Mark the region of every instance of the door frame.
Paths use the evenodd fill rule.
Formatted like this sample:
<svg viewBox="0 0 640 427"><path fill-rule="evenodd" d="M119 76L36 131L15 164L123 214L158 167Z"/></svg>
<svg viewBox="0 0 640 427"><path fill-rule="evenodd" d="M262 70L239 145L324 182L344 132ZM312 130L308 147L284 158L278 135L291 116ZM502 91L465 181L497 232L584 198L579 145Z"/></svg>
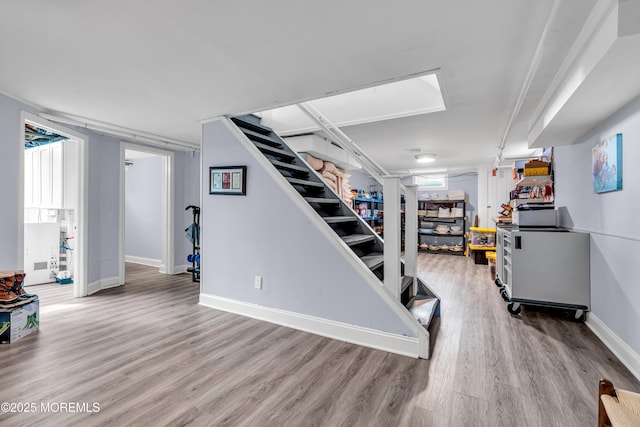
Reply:
<svg viewBox="0 0 640 427"><path fill-rule="evenodd" d="M159 272L170 275L175 274L175 229L175 214L174 210L175 192L175 152L153 147L121 141L120 146L120 187L119 232L119 281L122 286L125 282L125 192L125 153L126 149L144 152L161 156L163 161L161 185L162 183L162 222L163 226L162 237L162 258Z"/></svg>
<svg viewBox="0 0 640 427"><path fill-rule="evenodd" d="M76 154L77 167L75 179L77 183L76 190L76 198L77 202L76 217L77 232L74 238L74 254L75 252L73 293L73 297L83 297L88 295L88 275L87 271L88 259L87 233L89 220L88 215L88 136L70 129L26 111L20 111L20 118L19 142L20 146L19 154L18 198L18 224L19 228L18 249L18 259L20 268L24 269L24 175L25 171L24 158L25 124L29 123L49 130L77 141L78 147Z"/></svg>

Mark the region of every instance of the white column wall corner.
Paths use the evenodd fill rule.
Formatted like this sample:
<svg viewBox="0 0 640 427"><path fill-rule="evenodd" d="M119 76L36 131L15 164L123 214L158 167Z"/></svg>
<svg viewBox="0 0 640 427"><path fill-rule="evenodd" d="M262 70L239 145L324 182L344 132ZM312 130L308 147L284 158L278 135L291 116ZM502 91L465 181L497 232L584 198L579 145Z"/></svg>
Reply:
<svg viewBox="0 0 640 427"><path fill-rule="evenodd" d="M405 258L405 275L409 275L413 277L414 295L417 285L417 271L418 239L418 185L406 185L405 196L405 244L404 248Z"/></svg>
<svg viewBox="0 0 640 427"><path fill-rule="evenodd" d="M384 206L384 286L398 299L400 298L401 258L401 233L400 202L400 177L383 177Z"/></svg>

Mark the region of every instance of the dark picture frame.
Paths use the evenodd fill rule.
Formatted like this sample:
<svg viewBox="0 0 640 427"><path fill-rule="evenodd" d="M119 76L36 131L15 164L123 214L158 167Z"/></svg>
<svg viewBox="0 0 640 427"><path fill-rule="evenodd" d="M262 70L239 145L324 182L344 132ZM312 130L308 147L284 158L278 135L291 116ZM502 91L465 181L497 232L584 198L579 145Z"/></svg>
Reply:
<svg viewBox="0 0 640 427"><path fill-rule="evenodd" d="M209 167L209 194L232 195L246 195L246 186L247 166L215 166Z"/></svg>

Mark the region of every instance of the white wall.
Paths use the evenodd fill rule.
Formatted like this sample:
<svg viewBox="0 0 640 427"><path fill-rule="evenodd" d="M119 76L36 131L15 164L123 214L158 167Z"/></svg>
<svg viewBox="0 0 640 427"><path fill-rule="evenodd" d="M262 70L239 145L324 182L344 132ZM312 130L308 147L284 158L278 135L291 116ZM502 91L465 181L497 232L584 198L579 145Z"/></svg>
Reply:
<svg viewBox="0 0 640 427"><path fill-rule="evenodd" d="M193 222L192 210L186 211L185 208L190 205L200 206L200 153L175 152L175 209L174 213L175 217L175 263L176 267L183 266L187 267L187 255L192 253L192 245L185 237L185 228Z"/></svg>
<svg viewBox="0 0 640 427"><path fill-rule="evenodd" d="M573 145L556 148L554 152L556 177L556 205L560 210L560 223L564 226L591 232L591 302L595 325L603 325L618 338L627 346L628 365L635 363L636 375L640 374L640 292L640 230L637 225L640 211L640 168L638 164L640 157L640 99L639 97ZM623 190L609 193L594 194L592 188L591 148L597 143L617 133L623 133ZM604 337L610 341L617 338Z"/></svg>
<svg viewBox="0 0 640 427"><path fill-rule="evenodd" d="M208 188L208 166L247 165L247 196L203 195L202 211L202 272L201 281L202 293L328 320L406 336L417 336L369 285L362 276L361 270L355 268L334 245L335 235L325 236L230 131L222 120L204 124L202 149L203 187ZM263 290L254 289L254 276L263 276Z"/></svg>
<svg viewBox="0 0 640 427"><path fill-rule="evenodd" d="M480 226L485 227L495 227L495 221L502 210L501 205L509 203L510 192L514 190L515 182L512 177L512 168L500 168L496 170L495 176L493 176L493 166L488 166L486 169L487 180L486 178L487 188L487 206L484 210L488 218L480 218Z"/></svg>
<svg viewBox="0 0 640 427"><path fill-rule="evenodd" d="M163 197L162 185L163 173L163 158L159 156L152 156L132 160L132 164L125 172L125 255L153 260L160 263L162 259L162 243L163 227L162 223Z"/></svg>
<svg viewBox="0 0 640 427"><path fill-rule="evenodd" d="M118 276L119 272L118 259L119 255L118 246L119 196L120 140L110 137L96 134L90 131L73 128L89 136L88 143L88 200L88 284L105 279L112 279Z"/></svg>
<svg viewBox="0 0 640 427"><path fill-rule="evenodd" d="M367 174L367 173L360 170L351 170L347 171L351 176L349 179L349 184L352 189L360 189L367 193L378 190L382 191L382 186L374 179Z"/></svg>
<svg viewBox="0 0 640 427"><path fill-rule="evenodd" d="M473 224L475 216L478 215L478 173L474 172L457 173L453 172L449 174L448 181L448 186L449 190L462 190L465 192L467 200L466 208L467 224L467 228L474 225Z"/></svg>

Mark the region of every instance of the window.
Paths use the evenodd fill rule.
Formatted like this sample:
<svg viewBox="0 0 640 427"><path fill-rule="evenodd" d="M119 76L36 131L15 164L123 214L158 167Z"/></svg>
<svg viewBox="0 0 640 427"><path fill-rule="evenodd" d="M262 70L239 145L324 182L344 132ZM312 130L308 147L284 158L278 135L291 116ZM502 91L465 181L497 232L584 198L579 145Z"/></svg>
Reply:
<svg viewBox="0 0 640 427"><path fill-rule="evenodd" d="M431 175L429 176L418 176L414 177L415 181L413 182L419 187L419 191L422 190L448 190L448 179L446 175Z"/></svg>

